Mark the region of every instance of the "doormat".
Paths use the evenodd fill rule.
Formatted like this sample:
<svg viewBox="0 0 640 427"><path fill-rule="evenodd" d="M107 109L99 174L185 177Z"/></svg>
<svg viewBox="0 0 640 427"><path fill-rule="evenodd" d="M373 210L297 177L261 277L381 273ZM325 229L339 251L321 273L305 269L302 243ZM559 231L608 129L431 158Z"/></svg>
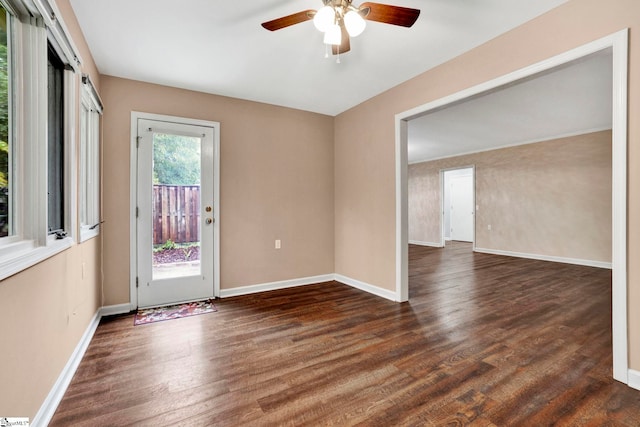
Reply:
<svg viewBox="0 0 640 427"><path fill-rule="evenodd" d="M187 317L214 312L218 311L210 298L209 300L187 303L162 307L145 309L138 309L134 318L134 326L179 318Z"/></svg>

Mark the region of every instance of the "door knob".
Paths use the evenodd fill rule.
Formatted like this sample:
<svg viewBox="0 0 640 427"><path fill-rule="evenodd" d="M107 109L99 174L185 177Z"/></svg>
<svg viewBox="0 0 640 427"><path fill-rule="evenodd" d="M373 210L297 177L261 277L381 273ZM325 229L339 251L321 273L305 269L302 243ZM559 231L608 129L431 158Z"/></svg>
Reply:
<svg viewBox="0 0 640 427"><path fill-rule="evenodd" d="M213 219L211 218L207 218L205 221L206 224L208 225L213 223Z"/></svg>

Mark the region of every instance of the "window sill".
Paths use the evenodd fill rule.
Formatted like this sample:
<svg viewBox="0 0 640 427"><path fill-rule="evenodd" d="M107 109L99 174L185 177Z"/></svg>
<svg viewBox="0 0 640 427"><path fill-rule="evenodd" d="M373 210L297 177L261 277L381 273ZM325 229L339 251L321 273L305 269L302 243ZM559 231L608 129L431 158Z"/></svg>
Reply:
<svg viewBox="0 0 640 427"><path fill-rule="evenodd" d="M43 261L71 247L74 240L68 237L60 240L53 240L46 246L36 247L33 241L23 241L3 247L0 251L0 280L3 280Z"/></svg>
<svg viewBox="0 0 640 427"><path fill-rule="evenodd" d="M81 243L91 239L98 236L99 234L99 226L92 230L88 228L81 228L80 233L80 241Z"/></svg>

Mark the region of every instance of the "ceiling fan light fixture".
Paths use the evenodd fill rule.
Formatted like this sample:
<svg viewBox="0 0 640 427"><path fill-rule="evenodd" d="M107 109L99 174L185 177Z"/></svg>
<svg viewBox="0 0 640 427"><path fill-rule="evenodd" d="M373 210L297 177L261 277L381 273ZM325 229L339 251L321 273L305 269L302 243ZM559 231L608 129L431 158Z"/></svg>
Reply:
<svg viewBox="0 0 640 427"><path fill-rule="evenodd" d="M265 22L261 24L266 30L273 31L311 20L315 21L314 26L324 34L323 40L325 45L332 45L331 52L336 56L351 51L350 38L355 37L362 33L366 27L366 20L376 21L381 23L405 27L407 28L413 26L420 14L420 10L404 7L378 3L366 2L358 6L353 6L353 0L322 0L323 6L318 10L305 10Z"/></svg>
<svg viewBox="0 0 640 427"><path fill-rule="evenodd" d="M344 23L348 33L351 37L355 37L361 34L364 30L366 26L366 22L363 18L358 12L351 10L344 15Z"/></svg>
<svg viewBox="0 0 640 427"><path fill-rule="evenodd" d="M330 6L324 6L316 13L313 19L314 24L317 29L322 32L326 32L330 26L335 24L336 13L334 9Z"/></svg>
<svg viewBox="0 0 640 427"><path fill-rule="evenodd" d="M337 24L331 24L325 32L324 39L324 43L334 45L340 45L342 41L342 32L340 26Z"/></svg>

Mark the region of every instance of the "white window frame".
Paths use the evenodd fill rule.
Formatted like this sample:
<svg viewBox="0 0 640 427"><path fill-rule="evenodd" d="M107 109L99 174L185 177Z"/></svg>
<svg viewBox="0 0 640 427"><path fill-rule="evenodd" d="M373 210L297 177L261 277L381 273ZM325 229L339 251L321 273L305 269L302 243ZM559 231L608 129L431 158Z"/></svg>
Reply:
<svg viewBox="0 0 640 427"><path fill-rule="evenodd" d="M0 0L5 8L12 14L9 39L12 55L12 70L11 152L14 171L12 176L13 208L12 215L14 235L0 238L0 280L19 272L72 246L77 236L77 166L76 131L76 106L80 59L53 0ZM65 230L69 235L61 239L48 235L47 193L47 56L48 42L52 45L67 68L64 73L64 143L65 157L64 174L65 198L64 202Z"/></svg>
<svg viewBox="0 0 640 427"><path fill-rule="evenodd" d="M82 86L80 110L80 217L80 242L85 241L99 235L100 225L100 146L100 117L102 113L102 103L96 90L88 76L84 75L82 79Z"/></svg>

